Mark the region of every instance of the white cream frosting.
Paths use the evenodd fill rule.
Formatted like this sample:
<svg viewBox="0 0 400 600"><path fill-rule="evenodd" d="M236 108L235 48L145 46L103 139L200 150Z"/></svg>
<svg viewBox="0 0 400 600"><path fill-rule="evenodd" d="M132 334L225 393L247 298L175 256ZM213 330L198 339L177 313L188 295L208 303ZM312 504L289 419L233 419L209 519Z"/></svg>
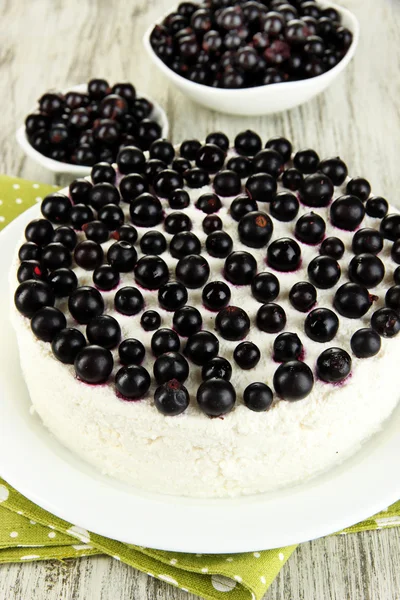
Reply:
<svg viewBox="0 0 400 600"><path fill-rule="evenodd" d="M116 397L112 379L106 385L90 386L75 378L74 368L58 362L51 353L51 345L37 340L31 332L29 320L21 316L14 307L13 296L16 285L17 257L11 269L11 317L17 336L22 367L33 405L45 424L60 441L104 473L148 490L170 494L199 497L220 497L259 493L304 480L337 463L356 451L362 442L378 430L400 400L396 377L400 339L382 340L381 352L372 359L358 359L353 356L352 374L343 384L335 386L315 379L314 389L307 398L296 403L276 399L271 409L264 413L251 412L243 403L242 397L245 386L257 380L272 386L273 375L278 365L272 360L272 346L276 335L262 332L255 326L255 316L260 304L252 296L249 286L231 286L231 304L244 308L251 318L251 330L246 339L254 342L261 349L261 360L256 367L248 371L241 370L234 364L233 351L237 343L220 339L220 355L231 361L233 367L232 382L237 393L235 409L223 418L210 419L199 410L196 400L196 391L201 381L201 368L190 363L190 375L185 383L191 398L189 408L180 416L166 417L159 413L153 404L154 382L145 399L131 403ZM285 331L297 333L305 348L305 361L315 373L316 358L326 348L338 346L350 352L350 338L357 329L368 326L372 312L384 305L384 293L393 283L394 264L390 258L391 242L386 241L380 256L386 265L385 281L371 291L380 298L363 318L352 321L339 315L340 325L336 337L329 343L319 344L309 339L304 332L305 314L294 310L287 299L293 283L307 280L307 267L311 259L318 254L318 248L301 243L302 267L294 273L276 273L280 281L281 290L276 302L285 309L287 316ZM347 281L347 266L352 256L351 245L353 233L337 230L328 220L329 208L312 208L301 205L298 217L288 224L273 219L274 230L271 241L286 236L294 237L296 219L312 210L324 217L327 227L326 236L339 236L347 248L341 261L342 275L337 285L329 290L318 290L317 306L331 308L336 288ZM107 313L113 315L121 325L123 339L130 337L140 339L146 347L145 366L151 374L154 360L150 348L151 333L140 328L140 314L130 317L117 314L113 308L114 291L103 293ZM184 211L189 215L211 268L210 280L223 280L224 259L210 257L204 249L205 236L201 225L205 215L193 206L197 197L213 188L207 186L198 190L188 190L193 203ZM228 214L231 198L221 198L223 206L218 213L237 250L250 251L257 259L258 271L271 271L265 263L266 247L258 250L247 248L238 239L236 222ZM188 305L199 307L203 320L203 329L213 331L216 314L208 311L201 305L201 290L189 290ZM157 309L162 318L162 327L172 327L172 314L158 307L157 292L142 290L146 309ZM74 265L80 285L92 285L92 272L86 272ZM162 254L173 280L176 260L167 253ZM379 228L380 220L365 216L361 227ZM133 273L121 274L120 286L135 285ZM269 213L269 204L259 202L259 209ZM69 325L84 329L75 323L66 310ZM161 201L166 214L172 212L166 201ZM114 372L120 367L116 351ZM164 232L162 224L157 227L170 240L172 236ZM335 198L344 192L336 187ZM105 250L112 244L113 240L102 245ZM138 228L139 237L148 230ZM128 204L121 203L124 210L128 214ZM57 305L65 309L66 300ZM181 350L186 342L181 338Z"/></svg>

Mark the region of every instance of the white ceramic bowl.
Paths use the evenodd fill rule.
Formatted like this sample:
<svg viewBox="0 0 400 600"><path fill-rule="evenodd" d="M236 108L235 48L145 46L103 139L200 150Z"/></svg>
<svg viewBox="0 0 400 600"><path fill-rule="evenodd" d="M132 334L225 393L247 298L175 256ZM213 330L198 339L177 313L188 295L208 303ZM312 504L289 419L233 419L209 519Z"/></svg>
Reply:
<svg viewBox="0 0 400 600"><path fill-rule="evenodd" d="M75 178L80 177L84 177L90 174L91 167L72 164L54 160L41 154L31 146L26 135L24 124L16 131L16 138L18 143L26 155L48 170L58 174L68 174ZM165 112L159 104L147 95L138 93L138 97L143 97L150 101L153 105L153 110L149 117L159 123L162 129L162 137L167 139L169 131L169 123ZM68 88L68 91L87 92L87 83ZM34 109L30 112L33 112L37 109Z"/></svg>
<svg viewBox="0 0 400 600"><path fill-rule="evenodd" d="M353 32L353 41L345 57L331 70L316 77L305 80L281 83L242 89L226 89L214 88L193 82L175 73L158 58L153 49L150 42L150 35L155 23L148 29L144 36L144 45L150 57L154 63L175 86L184 94L196 102L208 108L225 113L249 116L276 113L293 108L306 102L326 89L348 65L354 55L359 39L359 25L357 19L353 13L342 7L330 2L321 1L320 4L326 7L333 7L340 13L343 25ZM165 15L158 22L162 22Z"/></svg>

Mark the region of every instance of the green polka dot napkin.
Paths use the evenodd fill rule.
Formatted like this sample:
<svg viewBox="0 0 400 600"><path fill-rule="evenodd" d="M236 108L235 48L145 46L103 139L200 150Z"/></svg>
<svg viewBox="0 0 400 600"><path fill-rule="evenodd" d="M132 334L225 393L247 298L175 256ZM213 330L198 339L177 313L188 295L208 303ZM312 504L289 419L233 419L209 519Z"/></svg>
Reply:
<svg viewBox="0 0 400 600"><path fill-rule="evenodd" d="M0 478L0 563L13 562L27 562L37 560L75 558L99 554L106 554L173 585L209 600L260 600L296 546L250 553L217 555L187 554L154 550L125 544L100 536L56 517L27 500L6 482ZM54 190L55 186L45 185L0 175L0 230L19 214ZM344 530L341 534L400 526L400 501L364 522Z"/></svg>

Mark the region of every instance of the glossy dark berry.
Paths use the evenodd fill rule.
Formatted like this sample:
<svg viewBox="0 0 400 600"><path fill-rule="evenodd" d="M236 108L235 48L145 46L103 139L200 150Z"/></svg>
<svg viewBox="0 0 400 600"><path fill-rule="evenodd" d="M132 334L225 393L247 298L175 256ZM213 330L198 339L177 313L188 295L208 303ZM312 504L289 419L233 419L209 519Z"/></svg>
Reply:
<svg viewBox="0 0 400 600"><path fill-rule="evenodd" d="M184 174L186 170L190 169L191 167L191 162L186 159L182 157L178 157L173 160L172 165L172 169L176 171L181 174Z"/></svg>
<svg viewBox="0 0 400 600"><path fill-rule="evenodd" d="M190 161L195 160L197 153L201 146L201 144L198 140L192 139L194 140L186 140L181 144L180 149L180 155Z"/></svg>
<svg viewBox="0 0 400 600"><path fill-rule="evenodd" d="M124 175L134 173L142 173L145 167L146 159L144 154L142 150L134 146L126 146L121 149L118 154L117 159L117 163L119 171Z"/></svg>
<svg viewBox="0 0 400 600"><path fill-rule="evenodd" d="M166 169L156 174L153 181L153 185L154 189L158 196L165 198L169 198L174 191L183 187L183 180L181 174L171 169Z"/></svg>
<svg viewBox="0 0 400 600"><path fill-rule="evenodd" d="M249 177L251 174L253 169L251 160L244 156L233 156L228 160L227 165L227 169L231 170L237 173L241 179L242 178Z"/></svg>
<svg viewBox="0 0 400 600"><path fill-rule="evenodd" d="M93 186L88 180L84 179L76 179L70 184L69 188L69 192L72 199L75 204L85 204L89 203L90 199L89 193Z"/></svg>
<svg viewBox="0 0 400 600"><path fill-rule="evenodd" d="M18 257L20 261L28 261L30 260L39 261L41 256L41 248L36 244L32 242L25 242L20 248L18 253Z"/></svg>
<svg viewBox="0 0 400 600"><path fill-rule="evenodd" d="M282 399L290 401L297 401L303 399L309 395L313 388L314 382L314 378L311 370L308 365L303 362L293 360L286 362L279 366L275 372L273 380L274 387L276 392Z"/></svg>
<svg viewBox="0 0 400 600"><path fill-rule="evenodd" d="M203 382L200 386L197 392L197 401L200 408L204 413L211 417L219 417L231 411L234 406L236 399L236 393L231 383L224 379L216 378L212 378Z"/></svg>
<svg viewBox="0 0 400 600"><path fill-rule="evenodd" d="M246 312L241 308L229 305L221 310L220 311L217 316L215 322L216 329L223 338L232 341L238 341L243 339L248 333L250 329L250 321Z"/></svg>
<svg viewBox="0 0 400 600"><path fill-rule="evenodd" d="M146 331L153 331L159 329L161 323L161 319L160 314L153 310L148 310L143 313L141 317L141 324L142 328Z"/></svg>
<svg viewBox="0 0 400 600"><path fill-rule="evenodd" d="M277 362L287 362L287 361L300 359L303 352L303 346L300 339L297 334L286 332L277 336L274 341L273 350L273 359Z"/></svg>
<svg viewBox="0 0 400 600"><path fill-rule="evenodd" d="M284 160L280 153L272 149L267 148L261 151L254 156L252 163L253 171L256 173L266 173L276 178L278 177L283 166Z"/></svg>
<svg viewBox="0 0 400 600"><path fill-rule="evenodd" d="M77 230L81 230L85 224L90 222L94 220L94 214L92 210L89 206L82 204L77 204L72 207L70 214L70 221L73 228Z"/></svg>
<svg viewBox="0 0 400 600"><path fill-rule="evenodd" d="M212 311L218 311L225 307L229 304L231 296L230 290L226 283L219 281L213 281L206 285L203 289L202 294L202 298L204 306L208 309Z"/></svg>
<svg viewBox="0 0 400 600"><path fill-rule="evenodd" d="M96 210L100 210L104 206L109 204L113 204L117 205L120 201L120 195L116 187L110 183L98 183L92 187L89 193L89 201L92 207Z"/></svg>
<svg viewBox="0 0 400 600"><path fill-rule="evenodd" d="M168 214L164 221L164 227L166 232L170 234L175 234L184 231L189 231L192 227L192 222L188 215L182 212L173 212Z"/></svg>
<svg viewBox="0 0 400 600"><path fill-rule="evenodd" d="M76 289L70 296L68 300L68 307L71 314L75 320L82 324L86 324L94 318L101 315L104 310L104 301L99 291L90 286L83 286Z"/></svg>
<svg viewBox="0 0 400 600"><path fill-rule="evenodd" d="M203 381L214 378L219 378L228 381L231 379L232 371L232 367L228 360L222 357L215 357L202 366L202 377Z"/></svg>
<svg viewBox="0 0 400 600"><path fill-rule="evenodd" d="M385 268L380 258L372 254L364 253L354 257L350 262L348 272L349 279L353 282L369 288L374 287L382 281L385 274Z"/></svg>
<svg viewBox="0 0 400 600"><path fill-rule="evenodd" d="M254 256L247 252L235 251L230 254L225 261L224 270L224 275L226 279L235 285L249 285L256 274L257 270L257 264Z"/></svg>
<svg viewBox="0 0 400 600"><path fill-rule="evenodd" d="M65 364L73 364L77 355L86 345L86 341L84 335L79 330L72 328L66 328L57 332L52 341L52 351L55 357L61 362Z"/></svg>
<svg viewBox="0 0 400 600"><path fill-rule="evenodd" d="M196 166L205 170L209 173L216 173L223 167L225 160L226 153L218 146L214 144L206 144L197 151L196 158Z"/></svg>
<svg viewBox="0 0 400 600"><path fill-rule="evenodd" d="M28 137L32 136L35 133L40 130L45 130L49 127L50 121L49 117L47 115L38 113L32 113L27 116L25 120L25 127Z"/></svg>
<svg viewBox="0 0 400 600"><path fill-rule="evenodd" d="M132 226L128 224L121 226L117 231L112 234L115 239L128 242L133 245L137 240L138 235L137 230Z"/></svg>
<svg viewBox="0 0 400 600"><path fill-rule="evenodd" d="M206 243L206 247L207 251L211 256L219 258L225 258L231 253L233 246L233 242L231 237L226 232L222 231L214 231L207 236Z"/></svg>
<svg viewBox="0 0 400 600"><path fill-rule="evenodd" d="M395 241L400 238L400 214L390 214L385 216L381 222L380 231L385 239L392 240L390 241Z"/></svg>
<svg viewBox="0 0 400 600"><path fill-rule="evenodd" d="M306 317L304 325L305 332L309 338L316 342L322 343L331 341L336 336L339 326L339 320L336 314L328 308L318 308L311 311Z"/></svg>
<svg viewBox="0 0 400 600"><path fill-rule="evenodd" d="M45 197L41 205L41 212L45 218L54 223L64 223L68 222L72 204L69 198L63 194L56 192L57 193L50 194Z"/></svg>
<svg viewBox="0 0 400 600"><path fill-rule="evenodd" d="M87 223L82 226L82 230L83 230L87 239L98 244L102 244L108 240L110 235L109 230L106 225L102 222L98 220Z"/></svg>
<svg viewBox="0 0 400 600"><path fill-rule="evenodd" d="M168 165L162 161L157 159L150 159L146 161L144 168L143 174L149 183L152 183L156 175L160 172L168 168Z"/></svg>
<svg viewBox="0 0 400 600"><path fill-rule="evenodd" d="M70 296L72 292L76 290L78 286L78 280L76 274L71 270L67 268L61 268L53 271L49 276L48 281L56 297L60 298Z"/></svg>
<svg viewBox="0 0 400 600"><path fill-rule="evenodd" d="M343 256L345 248L343 242L339 238L335 237L327 237L322 243L320 247L320 254L328 256L338 261Z"/></svg>
<svg viewBox="0 0 400 600"><path fill-rule="evenodd" d="M167 243L165 238L163 234L155 230L152 230L145 233L142 237L140 241L140 246L141 250L144 254L153 255L159 255L166 251L167 247Z"/></svg>
<svg viewBox="0 0 400 600"><path fill-rule="evenodd" d="M182 354L175 352L168 352L159 356L154 363L153 370L155 379L158 384L162 384L174 379L182 383L186 380L189 374L189 366L187 361Z"/></svg>
<svg viewBox="0 0 400 600"><path fill-rule="evenodd" d="M369 198L371 191L371 187L369 183L365 178L357 177L350 180L347 184L346 189L346 193L357 197L364 202Z"/></svg>
<svg viewBox="0 0 400 600"><path fill-rule="evenodd" d="M391 258L396 264L400 264L400 239L393 243L391 250ZM376 231L374 230L373 230L371 231Z"/></svg>
<svg viewBox="0 0 400 600"><path fill-rule="evenodd" d="M301 251L299 246L296 241L290 238L280 238L269 244L267 251L267 259L268 265L278 271L285 272L295 271L299 267L301 260Z"/></svg>
<svg viewBox="0 0 400 600"><path fill-rule="evenodd" d="M36 219L28 224L25 230L25 237L28 242L32 242L40 246L45 246L49 244L52 240L53 232L53 228L51 224L48 220L44 219Z"/></svg>
<svg viewBox="0 0 400 600"><path fill-rule="evenodd" d="M17 278L19 283L28 280L39 280L46 281L48 278L48 273L47 269L42 267L38 261L34 260L25 260L27 261L22 261L18 268L17 273Z"/></svg>
<svg viewBox="0 0 400 600"><path fill-rule="evenodd" d="M207 215L204 219L202 225L204 233L208 235L216 231L218 231L222 230L223 226L221 218L216 215Z"/></svg>
<svg viewBox="0 0 400 600"><path fill-rule="evenodd" d="M317 296L317 292L315 288L311 283L307 282L296 282L291 289L289 295L289 299L293 307L297 310L301 312L307 312L316 304Z"/></svg>
<svg viewBox="0 0 400 600"><path fill-rule="evenodd" d="M366 214L374 218L379 218L381 219L387 215L389 207L388 202L384 198L380 197L372 196L366 202L365 206Z"/></svg>
<svg viewBox="0 0 400 600"><path fill-rule="evenodd" d="M158 357L168 352L179 352L180 346L180 341L177 333L171 329L165 328L161 328L154 333L151 340L151 348L154 356Z"/></svg>
<svg viewBox="0 0 400 600"><path fill-rule="evenodd" d="M63 244L54 242L44 247L42 251L41 262L42 266L46 269L53 270L64 267L69 267L71 264L71 256L70 252Z"/></svg>
<svg viewBox="0 0 400 600"><path fill-rule="evenodd" d="M107 260L111 267L112 267L119 272L127 272L132 271L135 266L137 259L137 252L133 245L125 241L118 241L111 245L107 253Z"/></svg>
<svg viewBox="0 0 400 600"><path fill-rule="evenodd" d="M175 234L171 240L169 249L172 256L179 259L186 257L190 255L198 255L201 250L201 245L199 240L196 235L187 231L186 231Z"/></svg>
<svg viewBox="0 0 400 600"><path fill-rule="evenodd" d="M111 89L107 81L103 79L91 79L88 84L88 93L90 98L94 100L100 100L110 93Z"/></svg>
<svg viewBox="0 0 400 600"><path fill-rule="evenodd" d="M214 188L216 193L223 197L227 197L236 196L240 193L241 189L241 180L238 174L234 171L233 171L227 169L219 171L215 177L213 182Z"/></svg>
<svg viewBox="0 0 400 600"><path fill-rule="evenodd" d="M266 148L271 149L279 153L282 157L285 163L290 159L292 151L292 145L289 140L283 137L273 137L268 140L265 145Z"/></svg>
<svg viewBox="0 0 400 600"><path fill-rule="evenodd" d="M149 152L150 158L157 159L161 160L167 164L171 163L175 155L175 151L173 146L168 140L164 139L158 139L151 144Z"/></svg>
<svg viewBox="0 0 400 600"><path fill-rule="evenodd" d="M381 346L381 339L378 333L372 329L368 328L363 328L354 333L351 339L351 348L354 355L359 358L367 358L372 357L379 353Z"/></svg>
<svg viewBox="0 0 400 600"><path fill-rule="evenodd" d="M37 338L45 342L52 342L55 337L60 331L66 327L66 319L64 314L59 309L49 306L45 306L36 311L31 320L31 327L32 331Z"/></svg>
<svg viewBox="0 0 400 600"><path fill-rule="evenodd" d="M120 313L129 316L135 315L143 309L144 305L144 301L143 296L139 289L130 286L126 286L119 289L115 295L114 304L115 309Z"/></svg>
<svg viewBox="0 0 400 600"><path fill-rule="evenodd" d="M319 170L327 176L336 187L343 184L348 174L348 170L346 164L338 157L333 157L322 160L319 165Z"/></svg>
<svg viewBox="0 0 400 600"><path fill-rule="evenodd" d="M396 285L388 289L385 296L385 302L386 306L393 309L400 313L400 285Z"/></svg>
<svg viewBox="0 0 400 600"><path fill-rule="evenodd" d="M161 137L162 132L161 127L157 122L150 119L144 119L138 124L137 139L138 145L140 145L141 149L145 151L148 150L153 142Z"/></svg>
<svg viewBox="0 0 400 600"><path fill-rule="evenodd" d="M169 201L170 208L174 209L178 209L180 210L186 208L190 205L190 198L188 192L185 190L177 188L173 191L168 199Z"/></svg>
<svg viewBox="0 0 400 600"><path fill-rule="evenodd" d="M352 361L350 355L344 350L340 348L335 347L327 349L321 353L317 360L316 367L316 371L319 378L323 381L330 383L335 383L340 382L347 378L351 371Z"/></svg>
<svg viewBox="0 0 400 600"><path fill-rule="evenodd" d="M324 219L316 213L311 212L300 217L296 223L295 230L296 238L305 244L314 245L318 244L324 237L326 229L326 225Z"/></svg>
<svg viewBox="0 0 400 600"><path fill-rule="evenodd" d="M289 192L278 192L273 198L270 203L270 214L276 219L283 222L289 222L294 219L297 215L299 210L299 203L295 195Z"/></svg>
<svg viewBox="0 0 400 600"><path fill-rule="evenodd" d="M150 386L151 381L149 373L144 367L136 365L123 366L116 374L115 379L115 384L118 391L123 397L132 400L137 400L145 396Z"/></svg>
<svg viewBox="0 0 400 600"><path fill-rule="evenodd" d="M175 378L164 383L156 389L154 396L154 403L158 411L162 414L168 416L173 416L178 415L184 412L188 406L190 401L189 394L186 388Z"/></svg>
<svg viewBox="0 0 400 600"><path fill-rule="evenodd" d="M262 142L260 136L255 132L250 130L246 130L235 137L234 144L235 148L238 154L246 156L255 156L262 148Z"/></svg>
<svg viewBox="0 0 400 600"><path fill-rule="evenodd" d="M335 294L333 304L336 311L343 316L354 319L360 318L367 313L371 306L373 300L369 293L367 288L356 283L348 282L339 287Z"/></svg>
<svg viewBox="0 0 400 600"><path fill-rule="evenodd" d="M330 208L330 216L332 224L338 228L350 231L354 231L361 223L365 215L365 209L363 204L360 199L355 196L347 195L338 198L333 202Z"/></svg>
<svg viewBox="0 0 400 600"><path fill-rule="evenodd" d="M205 140L207 144L214 144L220 148L225 152L228 150L229 146L229 138L223 132L217 131L218 132L213 132L207 135L206 140Z"/></svg>
<svg viewBox="0 0 400 600"><path fill-rule="evenodd" d="M315 173L317 170L320 162L318 154L314 150L310 149L306 149L297 152L294 156L293 160L293 164L295 168L299 171L304 174L308 174Z"/></svg>
<svg viewBox="0 0 400 600"><path fill-rule="evenodd" d="M163 216L161 203L158 198L148 193L143 193L133 200L130 204L130 214L132 222L134 225L142 227L153 227L159 224L163 220Z"/></svg>
<svg viewBox="0 0 400 600"><path fill-rule="evenodd" d="M230 214L234 220L239 221L245 215L250 212L258 210L258 206L256 201L250 198L246 195L240 195L233 200L230 206Z"/></svg>
<svg viewBox="0 0 400 600"><path fill-rule="evenodd" d="M208 173L203 169L196 167L189 169L184 173L184 177L189 188L197 189L209 184L210 182L210 177Z"/></svg>
<svg viewBox="0 0 400 600"><path fill-rule="evenodd" d="M304 179L302 173L298 169L294 168L290 168L285 170L282 176L282 185L286 188L292 191L297 191L302 187Z"/></svg>
<svg viewBox="0 0 400 600"><path fill-rule="evenodd" d="M199 331L189 336L184 351L186 355L191 361L197 365L202 366L204 365L217 356L219 351L219 342L216 336L212 333L208 331Z"/></svg>
<svg viewBox="0 0 400 600"><path fill-rule="evenodd" d="M240 219L238 227L238 232L240 240L244 245L254 248L261 248L267 245L272 236L273 226L271 219L265 212L255 211L246 214Z"/></svg>
<svg viewBox="0 0 400 600"><path fill-rule="evenodd" d="M113 358L110 351L97 345L83 347L79 352L74 360L74 364L77 377L86 383L95 384L104 383L109 377L113 368Z"/></svg>
<svg viewBox="0 0 400 600"><path fill-rule="evenodd" d="M196 208L207 214L211 214L217 212L222 206L220 198L216 194L212 193L206 193L201 195L198 199L195 204Z"/></svg>
<svg viewBox="0 0 400 600"><path fill-rule="evenodd" d="M122 198L125 202L130 202L142 194L148 191L148 183L141 174L137 173L131 173L123 177L120 182L119 187Z"/></svg>
<svg viewBox="0 0 400 600"><path fill-rule="evenodd" d="M248 195L253 201L264 202L270 202L275 196L277 188L277 184L275 178L271 175L267 173L256 173L248 178L245 188Z"/></svg>
<svg viewBox="0 0 400 600"><path fill-rule="evenodd" d="M40 112L53 117L62 114L65 106L65 100L61 94L53 93L45 93L39 100Z"/></svg>
<svg viewBox="0 0 400 600"><path fill-rule="evenodd" d="M254 343L249 341L244 341L246 342L242 342L235 348L233 356L235 361L240 368L244 370L248 370L253 368L259 363L261 356L260 350Z"/></svg>
<svg viewBox="0 0 400 600"><path fill-rule="evenodd" d="M183 306L175 311L173 318L173 326L174 328L180 336L187 337L197 332L201 329L202 325L202 318L200 312L196 308L188 306Z"/></svg>
<svg viewBox="0 0 400 600"><path fill-rule="evenodd" d="M102 265L94 270L93 277L93 282L97 288L103 291L109 291L113 289L119 284L120 278L118 271L109 265Z"/></svg>
<svg viewBox="0 0 400 600"><path fill-rule="evenodd" d="M271 407L273 400L273 395L272 391L269 386L261 382L255 382L246 387L243 396L244 404L251 410L257 412L262 412L267 410Z"/></svg>
<svg viewBox="0 0 400 600"><path fill-rule="evenodd" d="M396 285L400 285L400 267L397 267L394 272L393 274L393 278L394 282Z"/></svg>
<svg viewBox="0 0 400 600"><path fill-rule="evenodd" d="M314 258L309 264L307 270L308 276L312 284L316 287L322 289L328 289L334 286L339 281L341 274L340 264L334 259L329 256L321 255Z"/></svg>
<svg viewBox="0 0 400 600"><path fill-rule="evenodd" d="M91 173L91 178L94 184L105 182L109 183L114 184L116 177L116 173L114 168L110 164L103 162L95 164L92 168Z"/></svg>
<svg viewBox="0 0 400 600"><path fill-rule="evenodd" d="M87 240L79 243L76 247L74 253L74 258L78 266L86 270L91 271L95 269L101 265L103 261L104 252L101 246L96 242L91 240Z"/></svg>
<svg viewBox="0 0 400 600"><path fill-rule="evenodd" d="M86 329L86 333L89 343L109 349L116 347L119 343L121 338L121 329L119 323L114 317L107 315L101 315L91 320L88 324Z"/></svg>
<svg viewBox="0 0 400 600"><path fill-rule="evenodd" d="M133 338L128 338L121 342L118 348L118 353L121 364L126 365L130 365L132 364L137 365L141 364L144 359L145 355L145 348L141 341Z"/></svg>
<svg viewBox="0 0 400 600"><path fill-rule="evenodd" d="M208 280L210 273L210 268L206 259L200 255L192 255L194 254L185 256L179 260L176 266L175 272L177 280L190 289L196 289L202 287Z"/></svg>
<svg viewBox="0 0 400 600"><path fill-rule="evenodd" d="M251 283L251 288L253 297L259 302L264 303L268 303L273 301L278 295L280 290L280 286L279 281L275 275L271 273L267 272L262 272L255 276Z"/></svg>
<svg viewBox="0 0 400 600"><path fill-rule="evenodd" d="M314 207L327 207L332 198L334 189L332 182L327 176L319 172L306 176L300 191L301 201L307 206Z"/></svg>
<svg viewBox="0 0 400 600"><path fill-rule="evenodd" d="M286 315L284 309L280 306L271 302L262 305L258 310L256 320L257 327L261 330L267 333L278 333L286 326Z"/></svg>
<svg viewBox="0 0 400 600"><path fill-rule="evenodd" d="M158 299L160 306L166 310L171 311L175 311L185 305L188 299L188 294L186 288L181 283L175 282L170 281L160 288L158 292Z"/></svg>
<svg viewBox="0 0 400 600"><path fill-rule="evenodd" d="M382 337L387 338L391 338L397 335L400 331L400 318L399 314L396 310L386 307L388 308L382 308L374 312L371 318L371 327Z"/></svg>

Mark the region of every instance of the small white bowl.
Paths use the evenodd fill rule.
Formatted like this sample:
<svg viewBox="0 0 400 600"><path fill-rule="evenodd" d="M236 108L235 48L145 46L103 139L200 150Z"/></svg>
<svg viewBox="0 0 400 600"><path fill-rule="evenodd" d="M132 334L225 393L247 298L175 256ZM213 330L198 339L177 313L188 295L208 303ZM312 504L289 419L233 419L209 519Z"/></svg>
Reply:
<svg viewBox="0 0 400 600"><path fill-rule="evenodd" d="M29 142L25 130L25 125L21 125L16 132L16 140L26 155L48 170L58 174L67 174L76 177L84 177L90 174L91 170L91 166L74 165L74 164L57 161L43 155L33 148ZM153 110L149 117L159 123L162 129L162 137L167 139L169 131L169 122L165 112L159 104L147 95L138 93L138 97L142 97L150 101L153 105ZM68 91L87 92L87 83L68 88ZM35 112L35 108L30 112Z"/></svg>
<svg viewBox="0 0 400 600"><path fill-rule="evenodd" d="M358 21L354 14L347 9L330 2L320 1L321 6L335 8L341 15L343 25L353 32L353 41L344 58L332 69L316 77L305 80L286 82L250 88L236 89L220 89L193 82L175 73L155 54L150 42L150 35L155 23L146 32L143 39L145 48L154 63L181 92L196 102L208 108L224 113L248 116L269 114L288 110L304 103L323 91L332 83L347 66L353 57L359 40L359 26ZM166 15L158 21L160 23Z"/></svg>

